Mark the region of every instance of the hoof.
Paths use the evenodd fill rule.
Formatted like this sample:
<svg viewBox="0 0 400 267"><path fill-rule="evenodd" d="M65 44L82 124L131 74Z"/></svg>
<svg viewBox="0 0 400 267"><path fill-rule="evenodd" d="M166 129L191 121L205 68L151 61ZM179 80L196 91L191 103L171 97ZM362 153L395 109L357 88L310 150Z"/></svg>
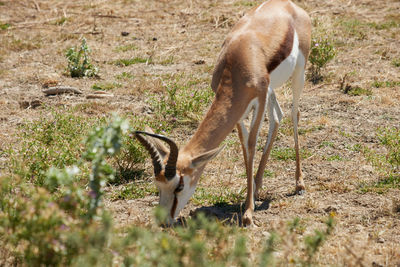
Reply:
<svg viewBox="0 0 400 267"><path fill-rule="evenodd" d="M305 186L300 184L301 185L296 185L295 194L299 195L303 195L305 192Z"/></svg>
<svg viewBox="0 0 400 267"><path fill-rule="evenodd" d="M251 212L245 212L245 214L243 216L242 223L244 227L250 227L254 226L253 220Z"/></svg>
<svg viewBox="0 0 400 267"><path fill-rule="evenodd" d="M301 195L305 194L306 191L304 189L302 190L296 190L296 194L299 195Z"/></svg>

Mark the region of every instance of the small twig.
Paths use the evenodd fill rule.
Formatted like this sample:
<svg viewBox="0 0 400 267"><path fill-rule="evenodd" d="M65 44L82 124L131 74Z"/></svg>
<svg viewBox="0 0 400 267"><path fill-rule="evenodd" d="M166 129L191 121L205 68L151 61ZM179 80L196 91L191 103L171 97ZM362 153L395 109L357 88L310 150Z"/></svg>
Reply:
<svg viewBox="0 0 400 267"><path fill-rule="evenodd" d="M40 8L39 4L34 0L31 1L33 2L35 7L38 12L42 11L40 9Z"/></svg>
<svg viewBox="0 0 400 267"><path fill-rule="evenodd" d="M48 89L42 91L46 96L53 95L64 94L69 93L78 94L82 94L82 92L76 88L72 87L62 86L58 86L54 87L51 87Z"/></svg>
<svg viewBox="0 0 400 267"><path fill-rule="evenodd" d="M107 18L123 18L122 16L110 15L97 14L95 15L94 16L94 17Z"/></svg>
<svg viewBox="0 0 400 267"><path fill-rule="evenodd" d="M358 266L365 267L365 266L362 262L362 258L357 256L347 245L344 245L345 249L354 257L355 257L357 265L358 264L360 265Z"/></svg>
<svg viewBox="0 0 400 267"><path fill-rule="evenodd" d="M309 90L309 91L313 91L314 90L322 87L328 85L332 85L332 83L327 83L329 84L323 83L322 84L315 86L310 89Z"/></svg>

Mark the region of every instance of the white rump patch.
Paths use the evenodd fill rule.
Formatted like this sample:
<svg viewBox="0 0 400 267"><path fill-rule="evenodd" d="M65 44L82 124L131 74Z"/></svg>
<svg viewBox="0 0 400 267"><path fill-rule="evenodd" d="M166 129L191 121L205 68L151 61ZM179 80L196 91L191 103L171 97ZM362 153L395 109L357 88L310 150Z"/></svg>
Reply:
<svg viewBox="0 0 400 267"><path fill-rule="evenodd" d="M270 86L273 90L274 89L283 85L292 75L295 68L297 64L298 59L301 52L299 49L299 42L297 32L294 30L293 46L291 52L288 57L277 66L270 74Z"/></svg>

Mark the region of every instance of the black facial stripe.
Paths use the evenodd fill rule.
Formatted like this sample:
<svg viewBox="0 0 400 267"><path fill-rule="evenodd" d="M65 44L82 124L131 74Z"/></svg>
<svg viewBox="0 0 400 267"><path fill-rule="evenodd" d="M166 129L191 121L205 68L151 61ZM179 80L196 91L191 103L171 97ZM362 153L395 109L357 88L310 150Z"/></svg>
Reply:
<svg viewBox="0 0 400 267"><path fill-rule="evenodd" d="M178 185L174 192L175 194L180 192L182 191L184 187L184 182L183 177L181 174L179 183Z"/></svg>

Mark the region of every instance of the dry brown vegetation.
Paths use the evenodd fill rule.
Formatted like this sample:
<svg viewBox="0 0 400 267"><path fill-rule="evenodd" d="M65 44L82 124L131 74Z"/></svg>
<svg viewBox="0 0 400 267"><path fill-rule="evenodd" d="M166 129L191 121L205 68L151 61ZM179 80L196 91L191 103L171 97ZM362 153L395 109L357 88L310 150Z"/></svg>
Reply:
<svg viewBox="0 0 400 267"><path fill-rule="evenodd" d="M81 115L100 118L113 112L138 118L155 116L146 99L149 94L163 94L167 82L179 80L201 90L211 90L209 86L213 67L224 37L239 18L254 5L254 1L228 0L157 1L153 0L32 1L0 0L0 22L2 26L0 32L0 153L11 144L17 146L20 141L15 135L18 124L46 115L49 107L79 107L74 111ZM376 134L379 127L400 127L400 2L396 0L373 1L367 0L301 0L296 2L311 14L314 24L314 32L323 31L332 38L337 54L324 71L326 78L318 86L307 82L301 101L300 141L305 153L303 164L307 194L293 197L295 165L291 159L281 160L274 156L266 167L269 171L265 179L260 207L255 213L256 228L246 229L251 241L250 247L258 250L260 241L270 229L279 229L283 223L297 217L301 218L305 234L322 225L322 221L331 213L335 214L337 224L334 232L318 254L317 262L321 265L360 266L400 266L400 191L398 186L382 190L362 190L362 185L372 184L381 178L378 172L359 150L359 146L379 150ZM228 137L226 149L207 167L199 186L215 195L243 195L246 184L239 142L235 132ZM107 207L111 210L118 226L151 224L151 210L158 197L151 194L139 199L107 201ZM82 37L86 38L91 49L93 62L100 69L99 78L74 79L67 76L65 50L80 43ZM211 204L208 196L193 201L184 209L183 216L189 216L193 211L201 210L212 216L235 221L240 215L240 198L231 205L220 206ZM170 135L181 144L194 132L201 116L195 115L195 123L178 123ZM47 97L42 93L43 87L55 84L76 87L83 91L83 95L66 95ZM275 145L277 153L293 146L289 119L286 115ZM104 86L115 97L100 99L86 99L94 84ZM289 114L291 93L289 84L278 90L278 98L285 113ZM350 95L343 92L343 87L369 89L373 94ZM121 66L116 63L119 59L142 58L144 63ZM0 171L6 170L7 157L0 155ZM260 137L266 141L266 122ZM118 188L110 186L109 193ZM124 37L122 32L130 33Z"/></svg>

